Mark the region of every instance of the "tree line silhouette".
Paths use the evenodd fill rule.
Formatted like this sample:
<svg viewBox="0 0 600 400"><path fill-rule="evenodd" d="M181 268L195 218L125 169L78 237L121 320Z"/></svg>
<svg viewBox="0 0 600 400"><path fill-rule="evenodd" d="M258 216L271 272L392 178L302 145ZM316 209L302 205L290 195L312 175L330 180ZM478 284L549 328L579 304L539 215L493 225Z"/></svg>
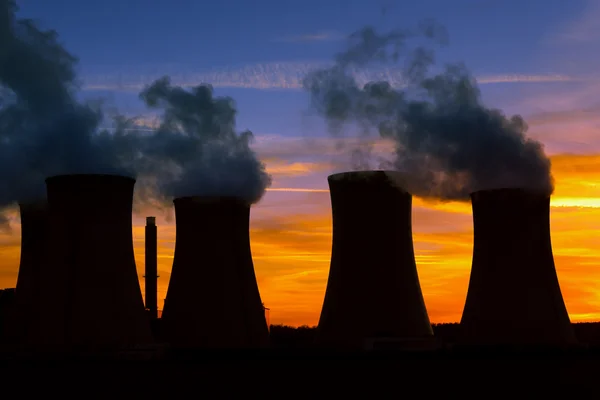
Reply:
<svg viewBox="0 0 600 400"><path fill-rule="evenodd" d="M270 342L272 347L279 348L309 348L313 345L317 326L302 326L296 327L279 324L270 326ZM574 330L579 343L591 346L600 346L600 322L585 322L583 323L573 323ZM438 323L432 325L435 336L441 344L448 345L454 344L457 340L460 334L460 323Z"/></svg>
<svg viewBox="0 0 600 400"><path fill-rule="evenodd" d="M317 327L304 325L296 327L282 324L270 324L270 344L272 348L290 349L311 348L314 343ZM600 347L600 322L583 322L572 324L579 343L591 346L596 346ZM460 334L460 323L434 323L432 326L436 339L443 345L451 345L456 342ZM14 300L14 290L0 290L0 340L2 339L4 330L9 320L9 316L11 310L12 300ZM160 319L156 320L151 320L152 329L156 338L160 341L161 333Z"/></svg>

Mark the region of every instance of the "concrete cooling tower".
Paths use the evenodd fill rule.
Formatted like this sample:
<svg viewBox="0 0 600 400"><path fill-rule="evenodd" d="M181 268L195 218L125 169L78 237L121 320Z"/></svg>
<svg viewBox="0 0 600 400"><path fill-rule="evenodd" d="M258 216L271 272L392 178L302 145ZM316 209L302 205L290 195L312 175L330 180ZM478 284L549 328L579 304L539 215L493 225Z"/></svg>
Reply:
<svg viewBox="0 0 600 400"><path fill-rule="evenodd" d="M134 256L132 229L132 203L135 180L127 177L108 175L66 175L51 177L46 180L50 217L48 258L52 265L44 275L42 296L47 300L42 322L44 335L41 340L53 345L65 345L72 348L99 349L119 348L149 342L151 338L149 322L145 312Z"/></svg>
<svg viewBox="0 0 600 400"><path fill-rule="evenodd" d="M47 239L48 219L48 207L45 201L19 204L21 227L21 246L20 263L15 294L15 311L16 321L12 330L16 343L27 346L36 340L36 335L39 330L39 323L40 301L41 269L48 267L45 255L45 248Z"/></svg>
<svg viewBox="0 0 600 400"><path fill-rule="evenodd" d="M328 177L332 209L333 235L331 262L324 302L317 331L317 344L324 347L357 348L365 346L365 342L374 338L423 339L432 338L433 334L421 290L414 255L411 218L412 196L398 186L399 176L396 172L378 171L337 173Z"/></svg>
<svg viewBox="0 0 600 400"><path fill-rule="evenodd" d="M249 231L250 206L238 199L227 197L183 197L174 200L176 219L176 240L173 267L162 316L162 331L166 340L174 347L203 348L254 348L268 346L268 330L253 266L250 244Z"/></svg>
<svg viewBox="0 0 600 400"><path fill-rule="evenodd" d="M563 345L575 342L575 337L563 299L554 265L550 231L550 196L518 189L498 189L475 192L471 195L474 226L474 241L472 267L466 301L461 321L462 344L489 345Z"/></svg>

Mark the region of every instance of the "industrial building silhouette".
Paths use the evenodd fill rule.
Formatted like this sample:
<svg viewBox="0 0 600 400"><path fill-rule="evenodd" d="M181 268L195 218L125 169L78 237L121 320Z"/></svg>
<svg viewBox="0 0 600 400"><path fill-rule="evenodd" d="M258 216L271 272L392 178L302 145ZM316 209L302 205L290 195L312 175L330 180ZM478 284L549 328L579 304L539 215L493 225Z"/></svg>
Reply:
<svg viewBox="0 0 600 400"><path fill-rule="evenodd" d="M154 216L146 219L145 289L146 293L144 306L133 253L132 214L134 179L115 175L79 175L50 176L47 180L47 203L20 203L22 246L17 289L0 291L0 346L17 350L111 350L162 342L179 349L268 348L270 335L253 266L249 233L250 205L235 197L184 197L175 199L176 241L172 272L162 316L158 318L157 295L157 228ZM326 291L313 346L335 349L363 349L370 339L395 340L402 345L433 341L434 336L422 295L414 257L411 217L413 196L401 187L397 171L362 171L329 175L333 230L331 262ZM555 269L550 234L550 196L516 188L478 191L472 194L474 236L472 269L462 320L452 335L459 344L492 345L573 345L577 342L562 297Z"/></svg>
<svg viewBox="0 0 600 400"><path fill-rule="evenodd" d="M320 346L347 348L362 348L367 340L375 337L406 339L432 338L433 334L421 290L415 262L412 235L411 208L413 197L399 186L399 173L390 171L362 171L331 175L328 179L330 190L333 225L331 264L323 306L317 330L317 342Z"/></svg>
<svg viewBox="0 0 600 400"><path fill-rule="evenodd" d="M575 342L575 337L561 292L555 268L550 235L550 196L520 189L481 190L472 194L472 203L474 227L474 241L471 273L466 301L461 321L462 339L466 344L512 345L548 344L553 345L567 345Z"/></svg>
<svg viewBox="0 0 600 400"><path fill-rule="evenodd" d="M63 348L107 349L152 342L149 323L145 311L134 256L132 228L132 214L134 179L126 177L110 175L64 175L46 179L48 204L50 215L49 236L47 254L49 267L43 268L41 276L43 283L39 294L44 298L41 325L42 342L52 347Z"/></svg>
<svg viewBox="0 0 600 400"><path fill-rule="evenodd" d="M40 297L41 286L45 283L41 281L41 270L48 265L45 255L45 247L48 239L47 234L49 226L49 218L48 205L46 201L38 201L36 202L23 202L19 204L21 227L21 254L15 293L14 314L13 324L8 329L11 343L16 346L25 347L35 344L36 340L36 333L40 328L39 324L40 318L40 306L44 299Z"/></svg>
<svg viewBox="0 0 600 400"><path fill-rule="evenodd" d="M146 217L145 236L145 272L144 276L145 282L145 295L146 309L149 315L150 321L155 321L158 317L157 282L158 278L157 249L157 229L155 217Z"/></svg>
<svg viewBox="0 0 600 400"><path fill-rule="evenodd" d="M266 347L268 343L268 330L254 270L249 235L250 205L238 198L214 197L183 197L174 200L176 223L176 241L172 271L162 316L161 328L165 339L174 347L220 348Z"/></svg>

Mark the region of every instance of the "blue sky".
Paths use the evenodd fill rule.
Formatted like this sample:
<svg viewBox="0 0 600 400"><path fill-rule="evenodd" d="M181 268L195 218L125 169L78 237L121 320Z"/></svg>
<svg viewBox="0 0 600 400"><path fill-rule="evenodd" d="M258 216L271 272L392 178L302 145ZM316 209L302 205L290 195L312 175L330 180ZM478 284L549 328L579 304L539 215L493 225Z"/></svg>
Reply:
<svg viewBox="0 0 600 400"><path fill-rule="evenodd" d="M57 30L68 49L80 58L82 97L102 97L121 112L132 115L149 115L138 99L138 91L154 79L166 74L171 76L174 83L187 86L210 82L218 94L231 96L238 102L238 128L251 130L272 147L273 138L326 137L326 126L320 118L307 116L308 96L298 87L302 76L313 68L330 61L335 53L343 48L345 36L369 23L382 28L412 27L425 18L433 18L448 28L450 44L437 52L438 63L463 61L478 79L486 103L510 113L519 113L532 120L530 133L545 143L549 153L588 152L596 148L596 135L590 137L588 128L596 127L595 113L577 121L578 126L587 124L585 138L573 130L566 136L562 123L544 124L547 114L562 115L562 122L571 123L570 113L599 106L600 82L597 74L600 31L595 22L600 16L600 1L592 0L423 0L416 2L382 0L288 1L262 0L252 1L232 0L215 2L184 0L107 0L100 2L69 0L20 0L21 15L34 18ZM288 160L296 161L294 146L286 152Z"/></svg>
<svg viewBox="0 0 600 400"><path fill-rule="evenodd" d="M579 110L599 107L600 81L596 76L600 30L594 22L600 17L600 1L590 0L423 0L416 2L382 0L288 1L260 0L254 1L232 0L215 2L184 0L107 0L100 2L69 0L21 0L21 15L34 18L57 30L68 49L80 58L82 97L102 97L121 112L132 115L149 115L138 99L138 91L154 79L166 74L171 76L174 83L188 86L201 83L211 83L218 94L231 96L238 102L238 128L252 130L259 139L257 148L272 161L285 153L286 162L316 161L324 146L300 149L297 139L284 143L273 139L327 137L325 123L320 118L307 116L308 96L298 87L302 76L313 68L330 61L335 52L343 49L345 36L369 23L382 28L413 27L424 18L433 18L447 27L450 45L437 52L438 63L463 61L478 79L486 103L510 113L519 113L532 120L530 134L544 142L549 153L596 151L600 143L590 131L599 122L593 113L577 120L578 129L565 128L561 123L545 124L548 113L572 125L569 115ZM274 186L307 185L312 178L312 187L326 187L324 177L333 170L325 170L310 178L305 176L274 182Z"/></svg>
<svg viewBox="0 0 600 400"><path fill-rule="evenodd" d="M104 65L128 66L165 63L188 64L196 68L208 68L238 64L327 59L336 46L332 39L348 33L365 24L409 26L424 18L434 18L445 24L451 32L452 54L469 62L474 70L501 72L507 67L524 72L535 69L535 61L531 59L531 53L547 35L571 17L576 17L585 9L586 3L582 1L540 0L521 1L517 0L494 1L460 0L423 0L416 2L381 0L341 0L319 1L264 0L252 1L234 0L214 2L187 0L107 0L100 2L68 0L22 0L22 14L41 18L60 32L68 47L80 57L85 67L98 68Z"/></svg>
<svg viewBox="0 0 600 400"><path fill-rule="evenodd" d="M170 74L176 83L211 82L219 93L234 96L240 108L239 125L257 132L296 136L307 130L321 130L316 120L307 127L301 112L307 105L305 95L293 87L304 73L319 62L328 62L333 54L343 46L343 36L367 24L388 27L411 27L424 18L434 18L446 26L450 36L450 46L438 52L440 61L464 61L476 76L489 80L517 81L534 77L548 81L547 75L586 76L594 73L597 57L585 49L592 48L600 33L589 20L589 13L600 15L594 1L523 0L423 0L416 2L382 0L288 1L262 0L252 1L234 0L214 2L185 0L107 0L100 2L69 0L21 0L21 15L32 17L57 30L67 47L80 58L81 75L87 95L108 97L124 112L138 113L143 111L135 92L115 91L121 86L133 85L135 90L162 74ZM554 89L561 84L545 82L520 84L502 82L482 85L485 98L494 105L513 111L516 98L532 97ZM543 107L519 105L521 113L545 111Z"/></svg>

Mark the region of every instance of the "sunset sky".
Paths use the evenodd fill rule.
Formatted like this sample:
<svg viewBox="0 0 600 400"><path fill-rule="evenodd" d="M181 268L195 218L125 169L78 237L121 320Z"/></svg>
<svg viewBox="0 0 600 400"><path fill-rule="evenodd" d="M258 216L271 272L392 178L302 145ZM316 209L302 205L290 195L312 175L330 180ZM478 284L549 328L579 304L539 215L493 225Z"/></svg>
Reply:
<svg viewBox="0 0 600 400"><path fill-rule="evenodd" d="M331 248L331 212L326 176L350 168L344 152L337 149L322 120L308 113L308 95L300 89L300 80L307 71L331 61L333 54L343 49L343 37L365 25L412 27L423 18L433 18L447 27L451 44L438 53L438 64L462 60L478 80L486 104L526 118L531 136L542 141L551 160L556 187L552 200L551 225L554 256L564 298L572 321L600 320L600 153L600 7L600 0L422 0L418 1L366 0L223 0L219 1L179 0L105 0L101 2L74 0L21 0L21 15L41 20L42 26L56 29L68 49L80 58L82 98L104 98L107 106L133 116L153 117L138 99L138 91L154 79L168 73L176 84L188 86L211 82L218 95L230 95L238 102L238 128L252 130L256 136L254 147L273 176L273 187L252 209L250 234L255 268L262 299L271 310L271 324L317 325L327 281ZM466 295L472 252L472 219L470 203L429 204L416 197L413 202L413 229L417 267L431 322L459 322ZM144 268L144 216L156 214L159 234L159 308L167 292L175 241L175 227L172 215L145 209L143 214L134 216L134 242L140 279ZM15 287L20 251L20 233L16 214L13 233L0 236L0 287ZM393 80L396 73L392 69L386 73Z"/></svg>

